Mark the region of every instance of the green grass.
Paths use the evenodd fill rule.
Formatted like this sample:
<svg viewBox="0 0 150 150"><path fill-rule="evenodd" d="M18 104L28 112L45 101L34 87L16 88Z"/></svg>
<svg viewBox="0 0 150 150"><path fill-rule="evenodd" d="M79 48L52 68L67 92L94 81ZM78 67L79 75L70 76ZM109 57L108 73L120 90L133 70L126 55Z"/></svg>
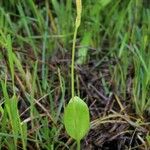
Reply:
<svg viewBox="0 0 150 150"><path fill-rule="evenodd" d="M64 108L71 96L70 87L71 87L70 78L70 68L65 68L61 63L55 63L55 58L59 62L59 57L70 59L71 50L74 27L74 22L76 14L75 3L69 0L64 1L48 0L42 1L38 4L35 0L1 0L0 5L0 92L0 149L6 148L9 149L16 149L20 147L24 149L36 147L36 149L45 149L50 150L64 148L69 149L69 147L74 148L74 142L68 146L62 136L65 134L63 123L62 114ZM76 63L81 65L88 64L91 59L95 62L93 69L98 69L101 64L106 60L110 60L108 69L111 74L111 80L114 84L113 89L110 88L109 81L103 77L100 69L100 77L105 88L105 94L109 95L112 91L126 102L130 94L130 103L138 118L144 118L150 111L150 43L150 9L145 0L128 0L124 1L118 0L84 0L83 4L82 23L79 29L77 40L77 48ZM79 89L78 74L75 83ZM115 64L112 64L110 59L115 59ZM78 93L83 94L78 88ZM146 141L146 136L142 138Z"/></svg>

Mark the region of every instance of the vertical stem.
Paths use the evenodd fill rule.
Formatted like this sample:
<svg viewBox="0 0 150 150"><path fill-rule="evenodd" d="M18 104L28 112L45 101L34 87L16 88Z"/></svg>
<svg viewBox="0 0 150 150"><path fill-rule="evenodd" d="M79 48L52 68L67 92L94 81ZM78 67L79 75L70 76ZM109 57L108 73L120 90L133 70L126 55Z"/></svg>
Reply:
<svg viewBox="0 0 150 150"><path fill-rule="evenodd" d="M72 58L71 71L71 84L72 90L71 88L72 94L72 98L73 98L75 94L74 93L74 86L75 88L74 83L74 75L75 77L74 72L75 68L74 70L75 55L75 49L76 39L78 27L76 26L75 28L73 40L72 53Z"/></svg>
<svg viewBox="0 0 150 150"><path fill-rule="evenodd" d="M75 89L74 86L75 88L74 83L74 75L75 77L74 72L75 68L74 70L75 55L75 47L77 34L78 28L80 25L81 19L82 5L81 0L76 0L77 11L77 15L75 24L75 28L73 40L72 53L72 57L71 72L71 84L72 90L71 88L72 93L72 97L73 99L75 95L74 92Z"/></svg>
<svg viewBox="0 0 150 150"><path fill-rule="evenodd" d="M80 150L80 140L77 140L77 150Z"/></svg>

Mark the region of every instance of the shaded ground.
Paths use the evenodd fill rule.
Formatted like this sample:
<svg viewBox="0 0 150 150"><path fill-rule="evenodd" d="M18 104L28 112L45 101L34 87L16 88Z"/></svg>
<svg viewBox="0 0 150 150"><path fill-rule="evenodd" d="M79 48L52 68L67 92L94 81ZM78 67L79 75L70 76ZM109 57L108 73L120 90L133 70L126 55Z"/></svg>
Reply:
<svg viewBox="0 0 150 150"><path fill-rule="evenodd" d="M131 106L132 102L131 95L130 91L132 87L132 82L130 85L128 82L128 92L124 94L126 94L127 99L122 99L122 93L119 93L119 91L115 91L115 84L113 81L110 71L110 66L115 68L116 60L112 58L103 61L99 64L96 59L92 56L86 65L76 65L76 71L79 82L79 86L76 90L80 92L80 96L85 98L86 102L90 108L91 122L91 129L88 135L84 141L82 141L82 149L91 150L118 150L135 149L144 150L149 149L144 141L145 137L149 130L149 125L144 124L144 118L140 118L140 116L135 115L134 109ZM68 74L69 69L70 59L66 58L61 59L61 58L55 58L54 66L60 65L62 74L65 78L70 80L70 78L65 75ZM69 146L73 142L71 139L67 140L68 136L63 133L60 137L61 140L66 142ZM129 75L131 81L133 75ZM66 99L69 99L69 97L66 93Z"/></svg>
<svg viewBox="0 0 150 150"><path fill-rule="evenodd" d="M76 90L80 95L80 97L84 98L90 109L91 121L91 129L85 140L82 141L82 149L91 150L122 150L131 149L144 150L148 149L148 143L145 143L146 134L150 131L150 127L144 123L147 118L145 113L145 118L135 115L134 109L131 107L132 97L130 92L132 87L132 73L128 77L131 82L130 85L128 82L128 89L126 95L126 99L122 99L122 93L120 91L116 91L115 83L112 76L113 72L109 72L112 71L117 63L116 59L109 57L106 52L103 56L107 55L107 59L100 62L97 60L95 55L91 55L87 63L82 65L76 65L76 73L77 77L76 84ZM58 75L57 71L59 66L61 75L64 79L67 88L65 94L65 101L69 100L70 96L70 62L71 58L70 54L63 54L59 51L52 57L51 61L46 63L49 68L50 73L49 80L54 82L52 84L54 91L54 101L56 109L59 107L59 98L61 95L61 91L57 88L60 84L58 80ZM29 111L24 112L29 106L28 102L20 100L18 107L21 114L23 111L22 119L30 118ZM65 143L70 147L75 149L75 145L74 141L69 138L63 129L60 136L59 135L59 140ZM28 149L38 149L32 142L28 142ZM46 101L40 102L45 108L45 110L49 111L49 107ZM31 125L29 121L28 126L29 130L29 134L32 138L32 133L34 133L34 129L30 130ZM41 72L40 67L42 63L39 57L38 75L40 76ZM29 66L29 62L34 60L30 54L30 61L26 62L25 66ZM24 94L20 89L20 94L22 98L24 98ZM42 113L41 107L37 105L38 111ZM66 149L63 146L59 147L55 146L59 149ZM20 86L18 79L15 85ZM56 126L60 126L59 122ZM133 73L130 69L129 72ZM49 125L51 128L51 123ZM62 114L63 116L63 109ZM2 62L7 63L8 62Z"/></svg>

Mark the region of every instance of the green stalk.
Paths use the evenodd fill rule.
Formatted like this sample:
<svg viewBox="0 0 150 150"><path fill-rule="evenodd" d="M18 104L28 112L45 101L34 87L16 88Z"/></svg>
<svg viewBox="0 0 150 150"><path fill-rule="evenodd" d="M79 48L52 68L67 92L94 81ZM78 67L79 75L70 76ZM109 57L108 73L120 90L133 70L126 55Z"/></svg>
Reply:
<svg viewBox="0 0 150 150"><path fill-rule="evenodd" d="M77 34L78 29L80 25L81 20L81 16L82 6L81 0L76 0L77 11L77 15L76 19L75 28L73 40L72 53L72 57L71 72L71 85L72 89L71 90L72 94L72 98L74 98L75 94L74 95L75 91L74 93L75 89L75 84L74 80L75 76L74 69L75 71L74 65L75 67L75 49ZM77 150L80 150L80 140L77 140ZM74 108L75 110L75 107Z"/></svg>
<svg viewBox="0 0 150 150"><path fill-rule="evenodd" d="M75 95L74 92L75 88L73 87L75 87L74 82L74 75L75 77L74 72L75 68L74 70L75 58L75 48L77 33L78 29L80 25L81 19L81 15L82 7L81 0L76 0L77 11L77 15L76 19L75 28L73 40L72 53L72 57L71 72L71 84L72 90L71 88L72 93L72 97L73 99Z"/></svg>
<svg viewBox="0 0 150 150"><path fill-rule="evenodd" d="M80 150L80 140L78 140L77 143L77 150Z"/></svg>
<svg viewBox="0 0 150 150"><path fill-rule="evenodd" d="M75 77L74 72L75 68L74 70L75 58L75 50L76 38L78 29L77 25L75 28L73 40L72 53L72 58L71 71L71 82L72 86L71 84L72 88L72 98L75 96L74 91L75 87L74 82L74 75Z"/></svg>

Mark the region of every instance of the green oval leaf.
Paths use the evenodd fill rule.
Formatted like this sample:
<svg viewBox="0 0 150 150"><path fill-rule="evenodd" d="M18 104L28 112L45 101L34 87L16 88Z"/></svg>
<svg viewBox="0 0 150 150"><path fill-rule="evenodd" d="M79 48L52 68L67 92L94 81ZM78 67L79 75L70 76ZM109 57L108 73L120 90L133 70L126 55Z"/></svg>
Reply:
<svg viewBox="0 0 150 150"><path fill-rule="evenodd" d="M70 136L76 140L78 140L78 141L82 139L87 133L90 127L89 110L87 105L83 100L76 96L70 100L66 108L65 107L64 118L64 124L67 132Z"/></svg>

